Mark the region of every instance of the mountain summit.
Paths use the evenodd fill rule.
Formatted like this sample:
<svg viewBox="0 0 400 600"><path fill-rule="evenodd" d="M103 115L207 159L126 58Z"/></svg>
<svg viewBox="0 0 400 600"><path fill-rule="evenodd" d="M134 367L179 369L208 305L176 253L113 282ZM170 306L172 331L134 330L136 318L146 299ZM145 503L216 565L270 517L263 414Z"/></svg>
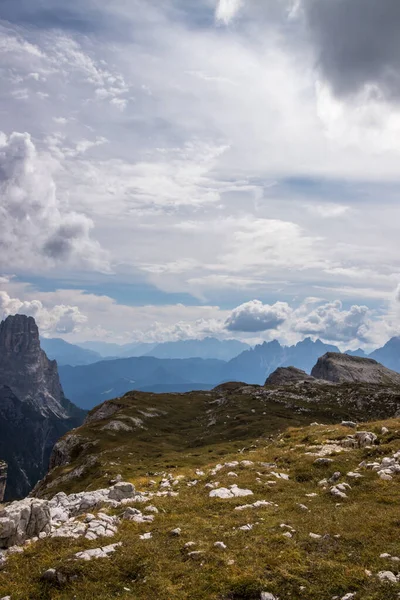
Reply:
<svg viewBox="0 0 400 600"><path fill-rule="evenodd" d="M321 379L335 383L357 382L361 383L391 385L400 385L400 374L390 370L372 359L329 352L320 357L310 374L317 379Z"/></svg>
<svg viewBox="0 0 400 600"><path fill-rule="evenodd" d="M49 360L40 345L38 328L34 319L23 315L7 316L0 326L0 460L8 462L8 476L6 496L10 498L27 494L36 482L46 471L51 450L58 438L69 430L82 422L84 413L65 398L58 375L57 362Z"/></svg>

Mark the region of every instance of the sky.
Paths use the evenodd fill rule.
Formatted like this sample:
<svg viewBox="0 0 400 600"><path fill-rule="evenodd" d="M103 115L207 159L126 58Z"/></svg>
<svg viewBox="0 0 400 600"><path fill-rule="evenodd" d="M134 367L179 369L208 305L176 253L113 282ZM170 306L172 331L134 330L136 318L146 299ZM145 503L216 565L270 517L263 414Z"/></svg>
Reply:
<svg viewBox="0 0 400 600"><path fill-rule="evenodd" d="M75 342L94 340L116 342L176 340L213 335L221 339L234 337L252 343L277 339L288 345L309 336L338 344L340 348L375 347L400 334L400 266L399 243L400 205L400 3L396 0L112 0L19 0L2 0L0 7L0 318L17 312L34 315L44 336Z"/></svg>

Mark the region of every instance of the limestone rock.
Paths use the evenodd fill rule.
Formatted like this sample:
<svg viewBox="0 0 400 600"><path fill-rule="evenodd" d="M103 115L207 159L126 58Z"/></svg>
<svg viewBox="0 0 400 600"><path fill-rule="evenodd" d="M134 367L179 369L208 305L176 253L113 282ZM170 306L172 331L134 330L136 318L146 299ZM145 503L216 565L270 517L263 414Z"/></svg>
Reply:
<svg viewBox="0 0 400 600"><path fill-rule="evenodd" d="M8 548L12 546L24 543L27 539L38 536L42 533L50 533L51 529L51 519L49 506L47 501L29 498L23 500L11 503L0 511L0 548Z"/></svg>
<svg viewBox="0 0 400 600"><path fill-rule="evenodd" d="M314 382L315 378L309 375L304 371L300 369L291 366L289 367L280 367L276 369L273 373L271 373L265 382L265 386L275 385L277 386L288 385L292 385L299 382Z"/></svg>
<svg viewBox="0 0 400 600"><path fill-rule="evenodd" d="M377 575L380 581L391 583L397 583L398 581L397 577L396 576L393 572L389 571L382 571L377 574Z"/></svg>
<svg viewBox="0 0 400 600"><path fill-rule="evenodd" d="M388 369L373 359L365 358L337 353L329 352L318 359L316 364L311 371L311 375L316 379L329 381L335 383L357 382L364 383L393 385L400 386L400 374Z"/></svg>
<svg viewBox="0 0 400 600"><path fill-rule="evenodd" d="M233 485L228 488L223 488L213 489L209 494L210 497L215 497L224 499L236 497L242 497L246 496L253 495L253 491L246 489L240 489L237 485Z"/></svg>
<svg viewBox="0 0 400 600"><path fill-rule="evenodd" d="M89 561L93 559L108 558L110 554L116 551L116 549L122 545L122 542L117 543L102 547L88 550L76 553L73 558L77 560L82 560Z"/></svg>

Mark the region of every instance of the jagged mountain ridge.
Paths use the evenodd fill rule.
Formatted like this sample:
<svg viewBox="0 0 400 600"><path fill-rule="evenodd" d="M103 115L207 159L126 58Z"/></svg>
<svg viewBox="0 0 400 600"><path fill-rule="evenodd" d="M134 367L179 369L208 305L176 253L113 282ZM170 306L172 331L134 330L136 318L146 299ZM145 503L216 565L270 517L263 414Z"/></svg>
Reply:
<svg viewBox="0 0 400 600"><path fill-rule="evenodd" d="M64 395L59 378L56 361L49 361L40 345L38 328L33 318L22 315L8 316L0 325L0 458L8 464L8 475L6 491L6 498L25 496L46 471L51 451L54 444L61 435L80 424L84 417L84 412L68 401Z"/></svg>
<svg viewBox="0 0 400 600"><path fill-rule="evenodd" d="M85 366L74 367L64 366L59 369L61 381L67 395L78 405L85 408L91 408L103 401L125 393L133 389L160 392L184 392L197 389L210 389L226 381L243 381L250 384L263 384L266 377L278 367L293 365L309 372L320 355L330 351L339 351L336 347L325 344L319 340L314 342L309 338L291 347L283 347L276 341L265 343L242 353L228 362L211 359L159 359L145 356L127 359L116 359Z"/></svg>

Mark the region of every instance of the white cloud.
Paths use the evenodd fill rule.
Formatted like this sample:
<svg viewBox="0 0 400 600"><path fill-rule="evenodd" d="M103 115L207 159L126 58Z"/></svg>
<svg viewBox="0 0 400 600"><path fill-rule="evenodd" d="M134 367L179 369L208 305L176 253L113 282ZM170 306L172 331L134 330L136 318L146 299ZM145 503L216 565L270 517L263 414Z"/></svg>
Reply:
<svg viewBox="0 0 400 600"><path fill-rule="evenodd" d="M69 262L83 268L87 267L103 270L108 270L107 258L98 243L91 238L91 232L94 226L92 220L82 214L69 210L58 201L56 187L52 174L55 165L46 157L39 154L29 134L14 133L8 137L3 135L0 139L0 194L1 198L0 217L2 228L0 262L3 268L19 268L51 266L60 262Z"/></svg>
<svg viewBox="0 0 400 600"><path fill-rule="evenodd" d="M230 331L243 332L250 333L259 332L276 329L287 320L291 312L289 305L283 302L278 302L273 305L264 304L258 300L254 300L243 304L234 309L226 320L225 325L226 329Z"/></svg>
<svg viewBox="0 0 400 600"><path fill-rule="evenodd" d="M368 339L369 330L371 326L371 312L367 306L352 305L348 310L343 309L341 301L335 301L318 306L303 316L301 314L305 308L300 309L295 316L296 320L294 330L302 334L317 336L324 340L348 342L356 339L365 343Z"/></svg>
<svg viewBox="0 0 400 600"><path fill-rule="evenodd" d="M191 3L158 2L116 0L108 6L97 6L102 25L87 36L76 30L1 23L2 83L0 102L7 132L30 131L14 161L21 165L20 179L1 196L4 248L0 254L2 269L31 277L38 274L56 278L87 288L88 270L107 270L111 261L119 284L153 287L154 304L164 302L164 293L188 294L213 307L213 318L220 319L218 305L233 307L255 297L272 305L278 300L301 303L304 296L322 294L329 300L346 297L354 306L369 302L382 308L400 276L398 249L398 220L399 108L361 94L347 99L334 97L318 74L298 2L269 0L229 1L199 0L193 12ZM155 308L129 309L110 303L107 309L116 334L128 338L121 315L135 323L134 331L151 330L150 315L161 324L156 335L179 322L192 323L208 319L199 306L191 312L173 308L163 317ZM95 298L87 309L94 312L86 333L102 329ZM67 299L54 300L53 304L75 305L70 291ZM91 272L90 281L99 288L104 280ZM215 19L234 26L215 28ZM140 313L146 327L135 320ZM116 20L127 27L115 29ZM11 137L1 141L8 148Z"/></svg>
<svg viewBox="0 0 400 600"><path fill-rule="evenodd" d="M10 297L6 292L0 291L0 321L10 315L19 314L23 314L34 317L36 321L41 333L48 334L69 334L78 331L80 326L87 321L87 317L81 313L76 306L56 305L49 309L44 306L40 300L22 300Z"/></svg>
<svg viewBox="0 0 400 600"><path fill-rule="evenodd" d="M215 16L217 21L222 22L226 24L230 23L235 17L238 13L243 5L243 0L219 0L216 8L216 12Z"/></svg>
<svg viewBox="0 0 400 600"><path fill-rule="evenodd" d="M334 203L330 204L326 203L327 204L306 204L305 207L310 213L313 213L322 218L327 218L327 219L340 217L349 211L351 207Z"/></svg>

